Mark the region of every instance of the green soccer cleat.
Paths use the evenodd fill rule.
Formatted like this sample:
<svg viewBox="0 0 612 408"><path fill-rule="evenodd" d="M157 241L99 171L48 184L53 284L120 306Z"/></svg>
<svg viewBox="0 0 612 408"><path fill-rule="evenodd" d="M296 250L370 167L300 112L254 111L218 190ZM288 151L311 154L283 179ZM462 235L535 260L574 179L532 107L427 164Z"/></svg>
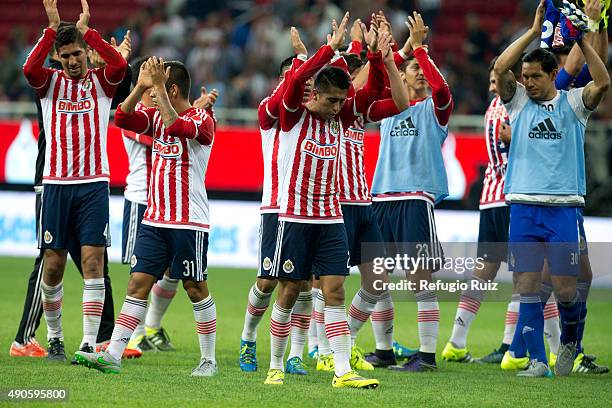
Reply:
<svg viewBox="0 0 612 408"><path fill-rule="evenodd" d="M609 372L609 368L605 366L601 366L595 363L594 364L594 360L590 359L584 353L579 353L575 360L572 372L582 374L604 374Z"/></svg>
<svg viewBox="0 0 612 408"><path fill-rule="evenodd" d="M476 359L476 362L480 363L489 364L500 364L503 358L504 354L503 352L498 349L495 349L490 353L482 357L483 358Z"/></svg>
<svg viewBox="0 0 612 408"><path fill-rule="evenodd" d="M554 377L553 373L545 363L533 360L530 364L525 370L521 371L516 375L519 377L529 377L533 378L540 377L550 378Z"/></svg>
<svg viewBox="0 0 612 408"><path fill-rule="evenodd" d="M285 376L285 374L282 370L276 369L270 369L267 374L266 381L265 379L264 384L269 385L283 385Z"/></svg>
<svg viewBox="0 0 612 408"><path fill-rule="evenodd" d="M197 367L192 370L191 376L200 377L210 377L215 376L218 372L218 368L216 362L203 358L202 358L199 363Z"/></svg>
<svg viewBox="0 0 612 408"><path fill-rule="evenodd" d="M146 330L147 335L147 339L154 345L157 350L162 351L174 351L175 349L171 342L169 337L166 331L161 327L157 329L152 329L147 327Z"/></svg>
<svg viewBox="0 0 612 408"><path fill-rule="evenodd" d="M356 345L352 347L350 361L350 365L353 370L370 371L374 370L374 366L364 358L364 350Z"/></svg>
<svg viewBox="0 0 612 408"><path fill-rule="evenodd" d="M94 348L87 343L85 343L79 350L79 351L87 353L92 353L95 351ZM71 360L71 365L77 365L78 363L76 359L76 354Z"/></svg>
<svg viewBox="0 0 612 408"><path fill-rule="evenodd" d="M353 388L372 389L377 388L380 384L379 380L375 379L370 379L362 377L355 371L350 371L340 377L334 376L332 383L332 388Z"/></svg>
<svg viewBox="0 0 612 408"><path fill-rule="evenodd" d="M475 360L471 355L467 349L468 348L457 348L450 342L448 342L443 350L442 354L442 358L447 361L465 363L471 363L475 361Z"/></svg>
<svg viewBox="0 0 612 408"><path fill-rule="evenodd" d="M507 371L511 371L522 370L528 367L529 363L529 357L516 358L511 356L508 350L504 355L500 364L502 370Z"/></svg>
<svg viewBox="0 0 612 408"><path fill-rule="evenodd" d="M98 370L104 373L108 373L119 374L121 370L121 360L115 358L105 351L89 353L81 351L77 351L75 354L75 358L78 364L81 365Z"/></svg>
<svg viewBox="0 0 612 408"><path fill-rule="evenodd" d="M332 372L335 370L335 366L334 359L332 354L327 354L329 355L319 355L318 358L316 368L317 371Z"/></svg>

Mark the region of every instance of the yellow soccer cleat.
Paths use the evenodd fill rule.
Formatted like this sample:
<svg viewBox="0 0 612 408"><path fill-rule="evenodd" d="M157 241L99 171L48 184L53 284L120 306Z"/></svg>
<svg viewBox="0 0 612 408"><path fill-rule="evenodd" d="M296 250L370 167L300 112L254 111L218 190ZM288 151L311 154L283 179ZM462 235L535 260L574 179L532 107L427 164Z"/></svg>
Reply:
<svg viewBox="0 0 612 408"><path fill-rule="evenodd" d="M553 369L556 364L557 359L557 355L555 353L551 352L549 354L549 361L548 361L550 369Z"/></svg>
<svg viewBox="0 0 612 408"><path fill-rule="evenodd" d="M366 371L370 371L374 370L374 366L372 364L365 360L364 353L363 349L362 349L356 345L352 347L350 361L350 365L352 369L357 370Z"/></svg>
<svg viewBox="0 0 612 408"><path fill-rule="evenodd" d="M471 355L467 349L468 348L457 348L450 342L448 342L445 347L442 353L442 358L447 361L456 362L469 363L475 360Z"/></svg>
<svg viewBox="0 0 612 408"><path fill-rule="evenodd" d="M379 380L375 379L368 379L360 376L356 371L350 371L340 377L334 376L332 383L332 388L355 388L372 389L377 388L380 384Z"/></svg>
<svg viewBox="0 0 612 408"><path fill-rule="evenodd" d="M502 370L507 371L514 371L526 369L529 364L529 357L517 358L512 357L508 351L504 355L504 356L500 365Z"/></svg>
<svg viewBox="0 0 612 408"><path fill-rule="evenodd" d="M332 353L327 355L320 355L318 358L316 368L317 371L332 372L335 370L335 366L333 357Z"/></svg>
<svg viewBox="0 0 612 408"><path fill-rule="evenodd" d="M272 385L283 385L285 376L285 374L282 370L276 369L269 369L266 379L263 384Z"/></svg>

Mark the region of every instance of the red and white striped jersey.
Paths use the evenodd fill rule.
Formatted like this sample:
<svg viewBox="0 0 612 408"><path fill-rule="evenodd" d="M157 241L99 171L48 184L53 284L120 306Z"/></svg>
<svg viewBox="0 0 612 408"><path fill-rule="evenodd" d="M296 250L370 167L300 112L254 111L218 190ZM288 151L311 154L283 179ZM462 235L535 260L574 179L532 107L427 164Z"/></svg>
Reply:
<svg viewBox="0 0 612 408"><path fill-rule="evenodd" d="M152 146L153 140L151 136L138 134L128 130L122 129L123 140L128 158L129 168L129 172L126 178L126 187L124 193L125 198L132 202L147 205L147 195L152 165ZM147 108L140 102L136 105L136 110L143 110Z"/></svg>
<svg viewBox="0 0 612 408"><path fill-rule="evenodd" d="M116 109L115 124L124 129L153 137L153 156L151 177L148 194L148 205L142 223L158 227L209 231L209 206L205 185L205 175L212 147L215 126L212 114L200 109L192 107L181 113L175 122L168 129L164 126L160 112L155 108L149 108L128 113L122 112L121 105Z"/></svg>
<svg viewBox="0 0 612 408"><path fill-rule="evenodd" d="M258 117L260 128L263 158L264 172L262 198L262 203L260 209L262 213L278 213L280 208L279 189L282 184L283 175L279 171L279 167L278 163L280 142L279 137L280 129L278 125L279 110L282 99L285 83L292 73L296 69L304 62L305 57L299 56L293 59L290 69L285 72L283 80L281 80L270 96L262 100L258 108Z"/></svg>
<svg viewBox="0 0 612 408"><path fill-rule="evenodd" d="M364 119L360 114L351 126L343 128L342 136L340 142L340 152L341 170L339 175L340 181L340 203L344 205L370 205L372 199L367 182L365 174L364 159Z"/></svg>
<svg viewBox="0 0 612 408"><path fill-rule="evenodd" d="M499 96L497 96L491 102L485 114L485 139L489 161L485 174L479 208L482 209L505 206L505 196L503 192L507 165L509 147L501 139L499 135L502 123L508 123L509 118L506 110Z"/></svg>
<svg viewBox="0 0 612 408"><path fill-rule="evenodd" d="M109 170L107 154L107 133L112 97L117 86L123 78L127 64L120 54L104 41L96 31L91 29L84 35L85 41L100 53L107 63L106 67L88 70L83 78L75 79L71 78L62 71L42 67L44 61L53 44L55 37L55 31L48 28L29 55L24 66L24 72L29 83L36 91L40 99L46 138L45 165L43 175L43 183L63 184L72 184L109 181Z"/></svg>
<svg viewBox="0 0 612 408"><path fill-rule="evenodd" d="M284 175L279 220L309 223L342 223L343 219L339 201L340 145L343 130L355 123L357 117L363 114L374 98L380 94L384 85L384 75L382 71L382 57L380 53L373 55L375 68L371 68L366 85L346 101L338 115L333 119L324 120L314 113L308 110L302 102L303 87L306 81L330 61L335 54L330 46L323 46L291 76L286 85L279 117L280 131L280 173Z"/></svg>
<svg viewBox="0 0 612 408"><path fill-rule="evenodd" d="M283 185L280 209L279 220L316 223L342 223L343 219L340 207L338 190L339 152L339 144L341 133L341 127L338 119L324 121L304 108L297 123L287 131L281 130L280 138L281 142L281 149L285 154L286 159L281 161L281 173L285 174Z"/></svg>

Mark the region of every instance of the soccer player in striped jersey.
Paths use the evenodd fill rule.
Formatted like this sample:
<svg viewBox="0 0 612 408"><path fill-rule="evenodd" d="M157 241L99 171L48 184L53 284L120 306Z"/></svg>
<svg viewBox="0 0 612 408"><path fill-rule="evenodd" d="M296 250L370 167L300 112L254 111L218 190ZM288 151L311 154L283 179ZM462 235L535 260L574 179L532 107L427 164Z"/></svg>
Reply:
<svg viewBox="0 0 612 408"><path fill-rule="evenodd" d="M373 274L372 259L380 254L383 240L377 220L372 208L371 197L365 176L364 159L364 127L368 120L366 114L357 116L355 120L342 134L340 146L340 154L341 168L339 180L340 184L340 201L349 244L350 265L359 267L361 278L361 288L355 295L350 306L348 320L352 343L351 366L358 370L372 370L376 366L387 366L397 364L393 348L393 322L394 310L390 293L376 288L375 281L387 282L388 278L386 272L380 275ZM378 46L383 57L382 60L371 58L366 69L379 71L391 85L390 90L398 111L402 111L409 106L409 99L398 70L390 45L391 37L386 33L377 34L378 29L376 20L373 15L370 31L364 36L370 50L375 52ZM377 351L364 358L362 350L356 344L357 333L363 325L371 316ZM353 58L347 58L352 81L363 67L358 62L352 63ZM361 44L353 42L350 49L352 53L357 51ZM387 76L382 66L384 61ZM365 32L363 24L360 31ZM380 98L386 95L382 92ZM377 251L376 245L380 246Z"/></svg>
<svg viewBox="0 0 612 408"><path fill-rule="evenodd" d="M584 132L589 115L601 101L610 86L610 78L602 61L587 41L577 39L593 79L583 88L576 88L569 91L558 91L553 84L558 66L554 56L548 50L536 49L522 58L523 85L517 83L509 67L519 60L521 53L541 32L544 18L545 1L541 1L531 28L504 51L495 64L494 70L500 96L506 107L512 126L512 140L505 189L511 212L509 241L510 267L517 277L521 293L519 319L509 353L514 358L529 361L529 367L517 375L525 377L547 377L552 375L548 367L542 336L543 330L541 297L537 291L541 282L541 271L546 258L562 322L561 341L555 367L555 375L568 375L574 367L582 306L577 286L580 265L580 207L584 205L585 185L584 160Z"/></svg>
<svg viewBox="0 0 612 408"><path fill-rule="evenodd" d="M408 279L415 282L430 281L432 273L439 269L439 260L443 258L441 246L437 239L433 207L448 194L447 178L441 151L441 147L448 133L448 123L453 107L453 101L448 85L423 46L428 30L419 14L415 12L408 19L412 55L405 65L402 74L409 93L410 107L400 113L392 100L374 102L368 112L369 118L374 121L382 117L394 116L381 122L381 146L372 186L373 204L385 242L390 243L392 252L400 252L412 257L423 256L436 262L405 273ZM394 368L405 371L425 371L437 369L435 355L439 324L439 310L436 292L419 288L414 292L417 302L420 351L405 364ZM432 96L427 92L431 86Z"/></svg>
<svg viewBox="0 0 612 408"><path fill-rule="evenodd" d="M485 114L485 142L489 159L480 200L480 218L477 256L485 260L482 267L475 270L472 278L476 283L494 280L501 264L507 260L507 246L510 216L503 192L511 134L508 115L497 91L493 69L496 58L489 64L489 91L495 95ZM456 314L452 334L442 353L444 360L459 362L471 362L475 361L467 349L467 337L470 327L478 312L485 295L485 290L466 290L461 295ZM500 364L511 343L518 318L519 292L514 292L507 308L503 339L500 347L482 358L477 362ZM551 351L551 360L555 358L558 347L560 333L557 307L555 301L545 302L545 332ZM520 77L520 63L513 67L516 76Z"/></svg>
<svg viewBox="0 0 612 408"><path fill-rule="evenodd" d="M104 372L120 373L121 365L120 357L135 329L145 316L148 296L153 286L169 267L170 278L181 279L193 306L201 352L200 364L192 371L192 376L213 376L218 372L215 355L216 325L216 308L207 286L207 258L209 219L208 201L205 186L205 174L213 142L215 123L212 113L192 107L189 102L190 76L183 64L177 61L166 62L153 56L141 68L137 84L126 100L117 109L114 122L121 128L153 137L153 162L147 209L140 227L131 261L131 276L125 301L107 350L97 353L76 352L79 363ZM155 107L142 110L134 109L146 91L151 93Z"/></svg>
<svg viewBox="0 0 612 408"><path fill-rule="evenodd" d="M47 139L43 177L42 215L39 227L39 247L45 251L42 284L42 298L44 314L47 321L50 357L60 360L65 360L62 326L63 277L70 240L75 239L80 243L84 281L83 302L83 337L79 349L92 351L95 346L105 298L104 274L103 270L105 247L109 245L108 214L109 175L106 148L106 134L112 98L125 73L127 64L123 57L94 30L89 28L89 8L86 1L82 0L82 12L76 25L67 25L60 28L60 20L56 0L43 0L49 26L28 56L23 68L27 81L35 90L41 102L45 133ZM87 69L87 46L97 51L106 64L103 68ZM44 62L52 47L56 48L63 70L56 70L43 67Z"/></svg>
<svg viewBox="0 0 612 408"><path fill-rule="evenodd" d="M350 367L350 334L347 322L343 286L348 270L348 246L338 196L338 146L342 127L354 121L355 112L360 112L370 96L368 84L347 102L350 80L347 73L337 67L326 67L344 40L348 17L347 12L339 26L333 21L333 34L326 45L322 47L292 75L286 84L279 115L281 130L280 138L283 170L289 175L284 178L280 208L276 255L271 270L279 279L279 292L271 315L271 361L265 384L282 385L284 381L283 360L290 328L291 310L299 293L301 282L308 280L313 272L318 276L325 301L325 329L334 356L335 372L332 387L376 388L379 380L370 380L359 376ZM313 95L306 104L301 103L305 84L316 72Z"/></svg>
<svg viewBox="0 0 612 408"><path fill-rule="evenodd" d="M279 111L285 84L294 71L306 60L307 50L300 38L297 29L291 27L291 40L295 55L282 61L279 71L279 83L271 95L262 100L258 108L258 117L262 139L262 149L264 161L264 175L261 213L258 272L256 282L249 290L245 319L240 344L239 365L242 371L251 372L257 370L256 345L257 327L269 305L271 296L278 283L277 278L270 274L276 248L276 242L280 196L280 187L283 182L283 173L279 171L279 135L280 129L278 121ZM309 282L304 282L292 311L291 320L291 344L290 353L285 368L286 373L303 375L307 374L303 361L303 352L311 316L312 304L312 294Z"/></svg>

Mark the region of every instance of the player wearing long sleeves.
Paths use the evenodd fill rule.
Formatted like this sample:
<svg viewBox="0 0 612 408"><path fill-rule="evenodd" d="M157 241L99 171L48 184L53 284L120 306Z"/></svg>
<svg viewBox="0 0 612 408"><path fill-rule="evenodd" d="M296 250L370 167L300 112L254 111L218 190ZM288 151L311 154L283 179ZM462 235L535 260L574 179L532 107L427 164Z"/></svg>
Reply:
<svg viewBox="0 0 612 408"><path fill-rule="evenodd" d="M207 258L209 219L208 201L205 186L205 174L213 142L215 125L212 113L192 107L189 102L190 76L182 63L175 61L166 63L152 56L141 69L137 84L130 95L117 109L115 120L117 127L153 137L153 161L147 208L137 238L131 261L131 275L126 298L107 351L96 353L77 352L78 363L106 372L119 372L121 368L120 357L135 329L145 316L148 296L154 284L168 268L170 278L181 279L193 306L201 352L200 364L192 371L192 376L212 376L218 372L215 355L216 329L216 308L207 286ZM135 110L144 92L150 92L155 107Z"/></svg>
<svg viewBox="0 0 612 408"><path fill-rule="evenodd" d="M338 27L334 26L334 33L328 44L322 47L293 74L286 85L279 117L281 131L280 135L283 171L287 173L283 183L280 207L277 246L277 255L272 262L272 273L279 278L279 295L274 305L271 320L271 362L265 384L281 385L284 381L283 360L290 326L291 310L299 292L301 282L309 280L313 271L319 276L325 303L325 329L335 360L335 375L332 383L333 387L374 388L379 384L377 380L369 380L357 375L350 367L350 339L344 303L343 283L348 271L348 245L338 198L338 151L341 123L348 124L353 120L361 95L367 96L368 86L364 92L357 92L353 100L346 102L351 80L347 73L337 67L326 67L343 41L348 18L348 12ZM314 83L313 97L305 104L301 103L306 82L317 72Z"/></svg>
<svg viewBox="0 0 612 408"><path fill-rule="evenodd" d="M383 120L381 126L381 146L372 187L374 207L385 242L400 243L411 243L398 249L413 257L422 256L436 261L412 271L406 271L407 278L415 282L430 281L432 273L439 269L439 261L443 256L440 244L437 239L433 209L434 205L449 194L441 147L448 133L448 121L454 104L447 84L422 45L428 31L420 15L415 13L409 19L410 39L414 57L407 62L403 75L409 93L410 107L400 112L391 99L373 103L367 115L370 120L377 120L390 114L395 116ZM439 310L436 293L432 291L417 289L415 295L417 300L420 346L419 355L398 369L406 371L424 371L436 369L435 354L439 323Z"/></svg>
<svg viewBox="0 0 612 408"><path fill-rule="evenodd" d="M61 320L62 283L68 248L74 240L79 241L84 279L83 303L83 338L79 348L90 351L95 345L105 298L104 275L103 271L105 247L109 245L108 208L109 204L108 187L109 176L106 149L106 135L113 94L124 76L127 64L123 57L94 30L89 28L89 8L86 1L82 0L83 11L76 25L68 24L60 27L60 19L55 0L43 0L49 24L22 67L27 80L40 99L46 140L45 163L43 178L42 216L39 225L39 247L45 251L42 290L43 309L48 328L49 359L65 360ZM88 46L97 51L106 64L104 68L88 70L86 50ZM53 46L56 51L63 70L46 68L42 65Z"/></svg>
<svg viewBox="0 0 612 408"><path fill-rule="evenodd" d="M278 280L270 274L272 267L272 260L276 251L276 242L280 196L280 190L285 174L280 171L279 163L280 129L278 118L284 91L289 78L307 59L307 51L300 38L296 27L291 27L291 39L295 55L287 58L281 62L279 73L279 83L270 95L262 100L258 108L258 118L261 136L264 170L260 228L258 273L256 282L249 290L244 323L240 341L239 364L242 371L250 372L257 370L256 343L258 326L269 305L272 293L277 286ZM303 364L302 356L312 307L312 296L309 283L304 283L292 312L291 321L291 350L285 369L287 373L303 375L307 373Z"/></svg>

